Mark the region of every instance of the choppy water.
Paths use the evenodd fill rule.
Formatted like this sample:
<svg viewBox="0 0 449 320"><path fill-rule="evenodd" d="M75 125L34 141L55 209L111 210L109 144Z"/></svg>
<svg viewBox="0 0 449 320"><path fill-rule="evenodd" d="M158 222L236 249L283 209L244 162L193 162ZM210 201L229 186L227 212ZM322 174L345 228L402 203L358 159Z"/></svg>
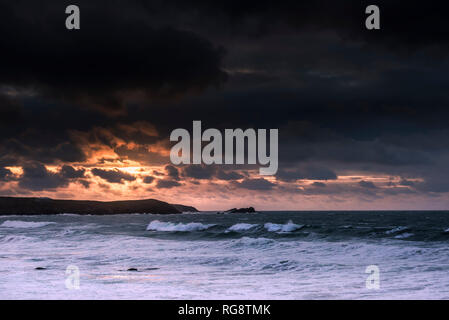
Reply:
<svg viewBox="0 0 449 320"><path fill-rule="evenodd" d="M54 215L44 216L0 216L0 299L228 299L449 299L449 212L266 212L255 214L241 214L219 215L212 213L173 215L128 215L106 216ZM377 265L380 271L380 290L366 289L366 267L370 265ZM66 288L66 269L70 264L80 269L80 288L72 291ZM128 271L132 267L138 271Z"/></svg>

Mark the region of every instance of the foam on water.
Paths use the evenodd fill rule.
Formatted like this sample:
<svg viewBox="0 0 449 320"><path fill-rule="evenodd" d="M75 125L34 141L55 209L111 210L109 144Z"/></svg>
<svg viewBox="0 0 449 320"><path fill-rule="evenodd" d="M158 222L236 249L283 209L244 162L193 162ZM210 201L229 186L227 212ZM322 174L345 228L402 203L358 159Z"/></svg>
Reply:
<svg viewBox="0 0 449 320"><path fill-rule="evenodd" d="M235 224L227 229L226 231L229 232L234 232L245 231L249 230L258 226L257 224L239 223L237 224Z"/></svg>
<svg viewBox="0 0 449 320"><path fill-rule="evenodd" d="M414 236L414 234L412 233L406 233L408 232L404 233L394 236L396 237L393 238L398 239L404 239Z"/></svg>
<svg viewBox="0 0 449 320"><path fill-rule="evenodd" d="M8 220L3 222L0 226L0 227L13 228L37 228L46 226L51 224L55 224L55 222L36 222L26 221L12 220Z"/></svg>
<svg viewBox="0 0 449 320"><path fill-rule="evenodd" d="M154 220L149 224L148 225L146 229L148 231L152 231L175 232L182 232L201 231L205 230L213 226L214 226L214 224L210 224L194 223L195 222L185 224L181 223L162 222L158 220Z"/></svg>
<svg viewBox="0 0 449 320"><path fill-rule="evenodd" d="M290 220L285 224L265 223L264 228L268 230L266 231L273 232L283 232L287 233L288 232L292 232L300 229L304 227L304 225L301 225L295 224Z"/></svg>
<svg viewBox="0 0 449 320"><path fill-rule="evenodd" d="M405 226L400 226L396 227L392 229L385 232L387 234L392 234L401 232L409 230L409 228Z"/></svg>
<svg viewBox="0 0 449 320"><path fill-rule="evenodd" d="M266 248L270 245L274 244L275 242L274 240L262 237L257 238L247 237L241 237L243 238L233 240L230 242L226 242L226 245L228 245L231 247L261 247Z"/></svg>
<svg viewBox="0 0 449 320"><path fill-rule="evenodd" d="M0 238L0 240L1 243L17 243L19 242L26 243L34 239L29 237L21 235L7 235Z"/></svg>
<svg viewBox="0 0 449 320"><path fill-rule="evenodd" d="M46 216L25 218L20 222L54 223L51 227L19 228L0 227L0 299L319 299L449 299L449 237L441 232L449 225L449 214L436 213L428 219L415 213L331 213L300 213L277 212L254 215L223 215L209 214L161 216L157 221L147 215L84 216ZM368 265L377 265L381 273L381 290L369 290L364 286L368 275L364 273ZM80 270L80 290L67 290L64 284L66 267L75 264ZM386 234L401 225L405 220L410 231L401 230ZM231 228L239 231L226 233ZM304 227L292 221L304 223Z"/></svg>

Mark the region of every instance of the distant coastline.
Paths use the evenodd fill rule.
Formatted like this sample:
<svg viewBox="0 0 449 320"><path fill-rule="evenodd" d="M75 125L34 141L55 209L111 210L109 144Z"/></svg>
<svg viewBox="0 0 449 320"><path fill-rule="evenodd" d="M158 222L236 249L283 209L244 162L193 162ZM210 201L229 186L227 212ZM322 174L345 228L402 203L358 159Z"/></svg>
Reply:
<svg viewBox="0 0 449 320"><path fill-rule="evenodd" d="M41 215L69 213L78 214L105 215L121 214L144 213L171 214L179 214L185 212L199 212L195 207L178 204L172 204L154 199L119 201L109 201L105 202L101 201L75 200L58 200L47 198L6 197L0 197L0 215L16 215L20 214L27 215Z"/></svg>

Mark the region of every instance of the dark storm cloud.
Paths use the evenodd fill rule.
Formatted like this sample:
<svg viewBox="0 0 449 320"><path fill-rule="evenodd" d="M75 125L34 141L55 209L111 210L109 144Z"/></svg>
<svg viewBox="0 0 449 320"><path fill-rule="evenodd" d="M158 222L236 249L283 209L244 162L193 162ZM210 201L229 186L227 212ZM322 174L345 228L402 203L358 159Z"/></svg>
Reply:
<svg viewBox="0 0 449 320"><path fill-rule="evenodd" d="M0 167L0 181L8 181L13 178L13 174L10 170L6 168Z"/></svg>
<svg viewBox="0 0 449 320"><path fill-rule="evenodd" d="M92 174L101 178L111 183L115 183L122 184L126 181L135 181L136 177L131 174L121 171L117 169L111 170L107 170L95 168L95 169L90 170Z"/></svg>
<svg viewBox="0 0 449 320"><path fill-rule="evenodd" d="M70 31L65 28L65 8L67 4L59 1L45 1L45 5L36 3L14 2L0 4L0 36L2 40L0 47L2 51L0 85L31 89L45 96L62 101L70 101L109 110L121 109L131 96L138 95L160 98L178 96L188 92L199 91L211 85L218 85L225 80L225 75L220 69L220 63L223 53L222 49L214 47L210 42L190 32L168 27L152 26L145 17L140 16L133 4L125 5L121 2L99 2L95 5L90 1L81 0L76 3L81 8L82 26L80 30Z"/></svg>
<svg viewBox="0 0 449 320"><path fill-rule="evenodd" d="M23 173L19 179L19 186L22 188L31 190L36 191L40 191L50 189L54 189L67 186L70 181L59 174L48 171L44 165L38 163L34 163L23 167Z"/></svg>
<svg viewBox="0 0 449 320"><path fill-rule="evenodd" d="M46 141L46 137L40 133L36 133L36 136L26 139L26 137L30 136L34 133L30 131L22 136L5 140L3 142L0 146L0 154L3 161L9 165L14 165L31 160L46 163L52 163L56 160L66 162L80 162L86 159L85 155L79 146L70 142L60 142L61 136L54 139L50 137ZM42 137L44 139L39 142L38 137ZM46 144L50 141L50 145Z"/></svg>
<svg viewBox="0 0 449 320"><path fill-rule="evenodd" d="M20 102L7 96L0 90L0 125L7 125L18 124L18 123L22 116L21 111L21 107Z"/></svg>
<svg viewBox="0 0 449 320"><path fill-rule="evenodd" d="M293 181L306 179L309 180L336 180L337 176L335 172L325 167L317 166L306 166L300 169L286 170L279 170L276 176L279 180L290 182Z"/></svg>
<svg viewBox="0 0 449 320"><path fill-rule="evenodd" d="M399 183L399 185L404 186L411 186L411 187L415 185L415 182L405 179L401 179Z"/></svg>
<svg viewBox="0 0 449 320"><path fill-rule="evenodd" d="M215 165L190 165L182 168L182 176L184 177L201 180L206 180L217 179L226 181L239 180L246 177L240 172L233 170L222 170L219 166Z"/></svg>
<svg viewBox="0 0 449 320"><path fill-rule="evenodd" d="M360 187L371 189L375 189L376 187L374 183L370 181L365 181L363 180L358 183Z"/></svg>
<svg viewBox="0 0 449 320"><path fill-rule="evenodd" d="M409 187L424 193L449 192L449 174L445 173L449 146L449 88L447 51L449 24L445 11L433 1L422 2L376 1L381 9L381 30L371 32L364 29L366 1L226 1L78 1L81 11L81 31L65 30L65 4L58 1L0 3L0 30L2 55L0 83L0 166L19 165L31 160L47 164L75 163L86 161L85 146L108 146L122 158L148 164L167 163L168 159L148 152L148 144L168 142L168 134L175 128L191 128L191 120L202 120L204 126L218 128L279 128L279 166L278 179L290 182L300 179L331 180L348 171L423 179ZM196 179L242 180L246 177L242 172L198 167L177 168L169 165L165 179L157 182L160 188L178 186L182 177ZM310 193L375 192L357 184L352 188L330 186L323 188L313 184ZM260 190L273 188L270 181L246 179L240 186ZM229 73L228 81L216 90L205 89L224 82L223 68ZM66 183L60 174L56 178L49 174L54 185ZM390 188L391 193L409 192L409 188ZM117 139L134 144L133 148L117 144ZM119 111L112 117L103 113L105 109ZM322 169L309 170L305 167L311 163ZM153 125L158 134L153 136L149 124Z"/></svg>
<svg viewBox="0 0 449 320"><path fill-rule="evenodd" d="M168 189L180 186L182 185L177 181L173 180L167 180L163 179L165 180L158 180L156 184L156 188L161 189Z"/></svg>
<svg viewBox="0 0 449 320"><path fill-rule="evenodd" d="M243 179L245 176L235 171L230 171L218 170L215 176L217 178L221 180L229 180L227 181Z"/></svg>
<svg viewBox="0 0 449 320"><path fill-rule="evenodd" d="M428 1L424 2L415 0L405 2L397 0L380 0L375 2L362 0L347 0L343 1L325 0L310 1L306 0L283 0L274 2L252 0L242 1L238 0L220 1L162 1L140 0L147 10L156 14L163 14L164 10L170 9L182 13L173 16L179 19L184 19L194 26L199 27L203 21L207 22L213 31L226 30L233 35L244 34L259 37L269 34L284 33L293 30L307 32L317 32L325 30L331 30L337 33L346 40L359 41L363 40L372 44L381 44L389 49L408 47L414 48L436 44L446 46L449 42L446 34L449 27L444 5L439 1ZM365 8L372 4L379 6L381 11L381 31L370 32L365 29Z"/></svg>
<svg viewBox="0 0 449 320"><path fill-rule="evenodd" d="M322 187L326 187L326 184L321 182L314 182L312 185L312 186L322 188Z"/></svg>
<svg viewBox="0 0 449 320"><path fill-rule="evenodd" d="M60 173L60 175L65 178L72 179L80 178L84 178L85 176L85 169L76 169L71 166L67 165L65 165L61 168Z"/></svg>
<svg viewBox="0 0 449 320"><path fill-rule="evenodd" d="M199 179L210 179L214 177L216 173L216 167L212 166L190 165L183 169L183 175L190 178Z"/></svg>
<svg viewBox="0 0 449 320"><path fill-rule="evenodd" d="M151 176L147 176L143 178L143 182L147 184L151 184L155 179L155 177Z"/></svg>
<svg viewBox="0 0 449 320"><path fill-rule="evenodd" d="M251 190L262 190L260 191L266 190L270 190L277 185L267 180L262 178L257 178L259 179L245 179L241 182L234 181L232 182L235 187Z"/></svg>
<svg viewBox="0 0 449 320"><path fill-rule="evenodd" d="M80 183L84 188L88 189L90 186L91 182L87 180L81 179L77 181L79 182L77 183Z"/></svg>
<svg viewBox="0 0 449 320"><path fill-rule="evenodd" d="M30 163L22 167L23 174L13 179L18 181L18 185L22 188L34 191L39 191L55 189L68 186L72 182L79 182L88 189L90 182L85 179L80 179L85 177L85 169L76 169L67 165L62 166L57 172L50 171L42 163Z"/></svg>
<svg viewBox="0 0 449 320"><path fill-rule="evenodd" d="M177 168L171 165L167 165L165 168L165 170L167 174L167 176L174 180L178 180L180 179L179 174L179 172Z"/></svg>

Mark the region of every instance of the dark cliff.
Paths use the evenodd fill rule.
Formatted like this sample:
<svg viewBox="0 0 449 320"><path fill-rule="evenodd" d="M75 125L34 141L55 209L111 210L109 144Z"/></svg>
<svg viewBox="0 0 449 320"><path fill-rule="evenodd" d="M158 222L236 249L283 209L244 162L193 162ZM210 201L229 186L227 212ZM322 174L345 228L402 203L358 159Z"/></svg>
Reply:
<svg viewBox="0 0 449 320"><path fill-rule="evenodd" d="M100 201L68 200L55 200L47 198L28 198L0 197L0 215L17 214L29 214L34 215L57 214L66 213L104 215L117 214L142 213L175 214L190 211L199 211L194 208L181 205L173 205L166 202L160 201L154 199L104 202ZM183 209L189 208L188 211Z"/></svg>

